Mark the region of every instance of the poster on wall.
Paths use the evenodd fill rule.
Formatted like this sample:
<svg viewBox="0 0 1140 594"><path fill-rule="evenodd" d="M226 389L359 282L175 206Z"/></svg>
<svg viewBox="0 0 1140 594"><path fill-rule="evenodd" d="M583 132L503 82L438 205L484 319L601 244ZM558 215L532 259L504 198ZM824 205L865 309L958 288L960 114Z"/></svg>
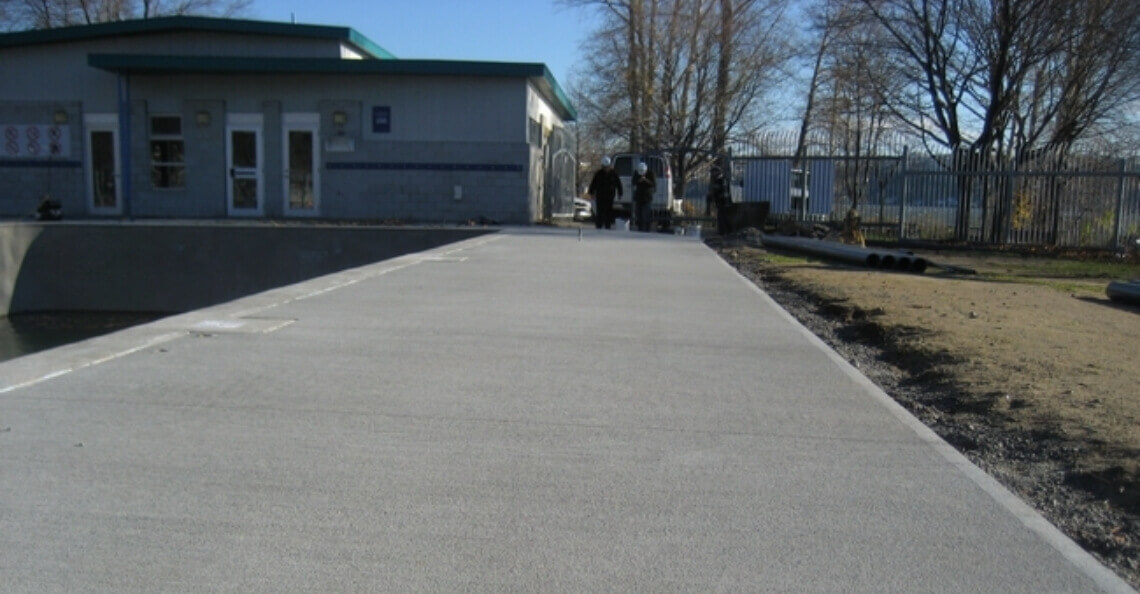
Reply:
<svg viewBox="0 0 1140 594"><path fill-rule="evenodd" d="M3 134L0 146L0 158L47 158L70 157L70 134L68 125L40 125L0 124L0 130Z"/></svg>

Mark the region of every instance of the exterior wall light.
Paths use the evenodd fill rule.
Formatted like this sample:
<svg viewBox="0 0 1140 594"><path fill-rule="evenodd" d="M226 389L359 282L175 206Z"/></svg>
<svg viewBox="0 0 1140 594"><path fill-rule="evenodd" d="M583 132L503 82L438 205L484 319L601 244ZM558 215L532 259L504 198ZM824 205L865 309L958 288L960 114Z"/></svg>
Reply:
<svg viewBox="0 0 1140 594"><path fill-rule="evenodd" d="M59 109L54 112L53 117L53 122L57 125L62 125L67 123L69 119L69 116L66 110Z"/></svg>
<svg viewBox="0 0 1140 594"><path fill-rule="evenodd" d="M339 127L344 127L347 123L347 115L345 111L340 110L332 112L332 118L333 124Z"/></svg>
<svg viewBox="0 0 1140 594"><path fill-rule="evenodd" d="M211 122L211 115L209 111L204 110L200 110L195 113L195 121L198 126L203 127L208 126Z"/></svg>

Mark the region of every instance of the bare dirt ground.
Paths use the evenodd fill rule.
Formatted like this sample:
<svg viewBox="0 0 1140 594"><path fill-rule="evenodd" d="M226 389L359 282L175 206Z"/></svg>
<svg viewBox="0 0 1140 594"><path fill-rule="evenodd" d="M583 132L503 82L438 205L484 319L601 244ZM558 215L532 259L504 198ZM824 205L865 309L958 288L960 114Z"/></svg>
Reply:
<svg viewBox="0 0 1140 594"><path fill-rule="evenodd" d="M846 266L764 249L755 230L707 240L708 244L932 429L1041 512L1049 520L1140 590L1140 327L1140 309L1110 302L1103 292L1110 278L1140 278L1140 261L1106 262L1091 275L1088 266L1069 267L1063 259L1003 253L917 251L937 263L974 269L978 274L952 273L932 268L919 275Z"/></svg>

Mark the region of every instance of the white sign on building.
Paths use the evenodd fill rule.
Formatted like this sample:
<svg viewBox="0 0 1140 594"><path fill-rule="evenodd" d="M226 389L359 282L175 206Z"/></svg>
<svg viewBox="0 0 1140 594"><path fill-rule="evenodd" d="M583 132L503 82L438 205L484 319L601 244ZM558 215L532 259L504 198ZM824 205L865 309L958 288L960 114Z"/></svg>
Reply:
<svg viewBox="0 0 1140 594"><path fill-rule="evenodd" d="M70 134L68 125L34 125L0 124L0 158L53 158L70 157Z"/></svg>

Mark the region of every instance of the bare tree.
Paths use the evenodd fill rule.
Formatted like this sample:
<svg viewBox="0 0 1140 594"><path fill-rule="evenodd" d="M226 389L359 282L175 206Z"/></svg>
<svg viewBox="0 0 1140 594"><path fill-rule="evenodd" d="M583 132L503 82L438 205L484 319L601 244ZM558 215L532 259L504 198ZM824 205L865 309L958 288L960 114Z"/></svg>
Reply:
<svg viewBox="0 0 1140 594"><path fill-rule="evenodd" d="M883 42L881 31L867 26L857 13L850 10L850 6L836 1L828 13L823 15L824 37L832 39L824 54L820 84L824 94L819 102L823 117L818 126L824 129L833 151L845 157L842 177L851 208L857 209L870 184L884 136L890 127L885 91L897 89L900 81L891 77L892 71L885 62L885 56L877 50Z"/></svg>
<svg viewBox="0 0 1140 594"><path fill-rule="evenodd" d="M247 10L253 0L0 0L0 14L9 29L43 29L173 15L192 15L235 16Z"/></svg>
<svg viewBox="0 0 1140 594"><path fill-rule="evenodd" d="M1137 46L1140 41L1140 4L1126 0L858 0L877 25L890 35L891 44L884 48L908 83L904 92L891 94L889 104L896 119L924 138L952 150L1020 152L1076 142L1089 127L1123 104L1138 98Z"/></svg>
<svg viewBox="0 0 1140 594"><path fill-rule="evenodd" d="M1140 99L1140 57L1136 50L1140 41L1140 3L1114 0L1080 0L1059 6L1064 27L1055 33L1059 37L1058 50L1045 61L1022 96L1028 99L1016 110L1012 141L1015 147L1059 149L1065 151L1080 141L1088 139L1088 132L1126 106Z"/></svg>
<svg viewBox="0 0 1140 594"><path fill-rule="evenodd" d="M892 41L884 48L906 84L901 91L884 90L892 117L924 140L951 150L953 170L966 172L995 159L1010 158L1017 161L1042 149L1072 146L1115 107L1136 96L1135 50L1140 28L1140 9L1130 0L858 0L861 5ZM964 239L969 225L970 192L962 189L959 202L958 236Z"/></svg>
<svg viewBox="0 0 1140 594"><path fill-rule="evenodd" d="M709 155L723 152L733 131L752 127L749 121L756 115L755 100L770 88L764 84L772 79L777 65L788 57L787 46L778 34L785 4L776 0L561 0L565 5L598 9L603 24L584 47L586 69L581 83L589 100L579 111L605 131L625 139L628 149L636 152L657 151L670 153L678 193L682 191L686 181L709 160Z"/></svg>
<svg viewBox="0 0 1140 594"><path fill-rule="evenodd" d="M156 16L177 15L208 15L229 17L237 15L248 8L252 0L141 0L143 7L142 18L148 18Z"/></svg>

